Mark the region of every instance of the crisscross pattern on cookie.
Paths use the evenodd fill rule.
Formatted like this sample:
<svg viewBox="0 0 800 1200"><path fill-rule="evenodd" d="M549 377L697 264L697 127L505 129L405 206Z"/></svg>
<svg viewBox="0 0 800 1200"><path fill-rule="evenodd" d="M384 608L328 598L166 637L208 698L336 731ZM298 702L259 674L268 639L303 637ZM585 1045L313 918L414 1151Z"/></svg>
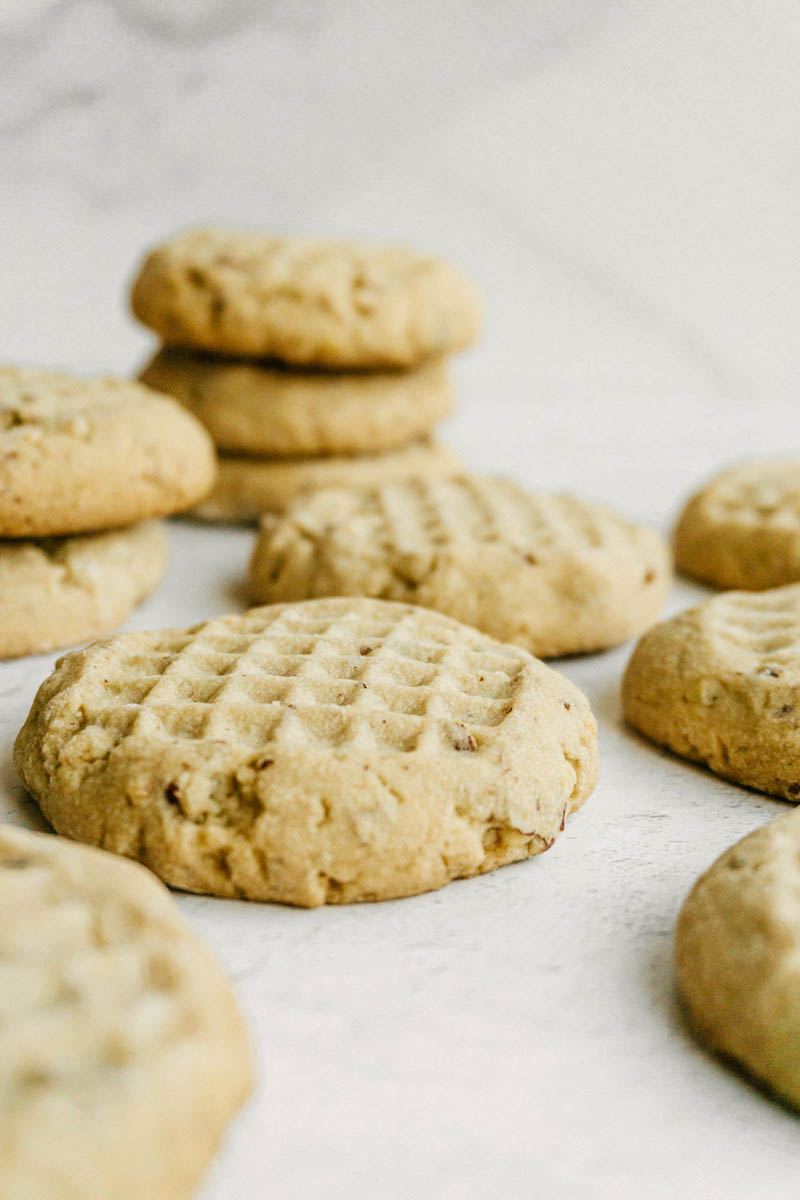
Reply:
<svg viewBox="0 0 800 1200"><path fill-rule="evenodd" d="M779 461L747 464L727 471L709 485L704 496L708 516L715 520L747 525L800 529L800 461Z"/></svg>
<svg viewBox="0 0 800 1200"><path fill-rule="evenodd" d="M116 739L141 735L154 739L223 740L269 755L271 749L355 749L402 753L419 750L480 753L490 743L512 708L528 658L524 652L498 644L422 610L378 602L333 600L256 609L240 618L224 618L185 632L131 636L132 652L119 654L116 675L109 677L107 660L103 662L105 706L85 718L107 730Z"/></svg>
<svg viewBox="0 0 800 1200"><path fill-rule="evenodd" d="M754 668L757 672L777 677L789 669L800 672L800 585L791 585L758 593L733 592L716 598L705 606L704 625L710 637L721 640L745 652L754 659Z"/></svg>
<svg viewBox="0 0 800 1200"><path fill-rule="evenodd" d="M99 1071L143 1064L166 1044L191 1033L191 1012L182 998L183 973L173 931L161 931L124 886L118 895L109 883L103 887L79 881L80 868L65 869L59 855L30 848L31 839L13 832L0 834L0 1112L8 1105L14 1116L29 1097L33 1101L42 1089L91 1082Z"/></svg>
<svg viewBox="0 0 800 1200"><path fill-rule="evenodd" d="M511 481L487 477L466 476L441 480L417 480L389 485L356 495L342 522L368 522L371 543L377 541L387 553L415 551L424 554L456 543L501 543L529 553L534 561L566 552L608 547L632 541L632 527L610 511L568 495L528 493ZM302 526L311 513L326 521L332 507L322 494L311 498L297 513Z"/></svg>

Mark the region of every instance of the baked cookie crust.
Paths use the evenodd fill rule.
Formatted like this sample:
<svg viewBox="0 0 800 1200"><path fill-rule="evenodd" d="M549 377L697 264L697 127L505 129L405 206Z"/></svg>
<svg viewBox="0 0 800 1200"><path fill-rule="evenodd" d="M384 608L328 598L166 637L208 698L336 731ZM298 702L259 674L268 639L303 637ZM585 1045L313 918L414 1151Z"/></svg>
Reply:
<svg viewBox="0 0 800 1200"><path fill-rule="evenodd" d="M413 367L431 356L453 352L472 343L480 326L480 306L475 286L451 264L401 247L220 229L197 229L180 234L150 252L132 285L132 309L138 319L158 333L165 343L253 358L274 358L290 363L345 368Z"/></svg>
<svg viewBox="0 0 800 1200"><path fill-rule="evenodd" d="M545 851L593 789L597 774L596 725L587 701L573 684L529 655L429 610L368 599L334 599L264 607L187 629L122 635L64 657L40 689L15 745L15 761L26 786L56 830L70 837L139 859L173 886L199 892L308 906L411 895Z"/></svg>

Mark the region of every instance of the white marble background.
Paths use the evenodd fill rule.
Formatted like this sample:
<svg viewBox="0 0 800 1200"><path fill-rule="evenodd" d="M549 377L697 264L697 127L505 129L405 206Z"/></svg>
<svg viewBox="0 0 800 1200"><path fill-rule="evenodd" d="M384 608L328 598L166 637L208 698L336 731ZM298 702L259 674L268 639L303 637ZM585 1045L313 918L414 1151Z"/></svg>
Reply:
<svg viewBox="0 0 800 1200"><path fill-rule="evenodd" d="M143 248L176 227L208 220L409 240L448 253L476 276L488 297L485 339L457 365L463 406L445 433L473 465L596 496L664 528L685 491L726 457L797 449L800 300L800 10L794 0L438 0L308 0L0 0L0 359L94 370L130 371L151 343L126 315L126 283ZM727 844L784 806L719 782L644 746L621 727L616 690L625 650L564 665L589 694L601 722L603 783L557 847L541 860L410 902L312 914L186 898L182 902L233 973L255 1031L261 1084L203 1191L203 1200L339 1197L355 1200L613 1197L617 1200L797 1197L797 1121L712 1062L688 1039L671 995L670 932L678 904L696 874ZM184 623L232 606L250 535L176 528L171 576L133 624ZM33 821L8 763L11 740L49 663L34 659L0 670L0 810L6 819ZM671 601L676 608L699 593L683 584Z"/></svg>

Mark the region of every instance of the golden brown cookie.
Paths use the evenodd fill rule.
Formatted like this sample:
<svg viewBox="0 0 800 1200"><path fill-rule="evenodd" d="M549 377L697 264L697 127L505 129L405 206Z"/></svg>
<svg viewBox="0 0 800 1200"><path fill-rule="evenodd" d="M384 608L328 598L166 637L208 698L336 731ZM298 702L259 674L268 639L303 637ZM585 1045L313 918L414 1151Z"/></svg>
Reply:
<svg viewBox="0 0 800 1200"><path fill-rule="evenodd" d="M374 453L397 447L426 433L453 408L453 397L444 360L432 359L412 371L369 372L298 371L272 364L256 364L164 347L143 370L139 380L180 400L208 429L218 447L227 453L272 456Z"/></svg>
<svg viewBox="0 0 800 1200"><path fill-rule="evenodd" d="M215 479L215 451L207 432L180 404L137 383L113 379L81 379L54 371L0 367L0 538L42 537L111 528L186 509L208 493Z"/></svg>
<svg viewBox="0 0 800 1200"><path fill-rule="evenodd" d="M332 486L373 487L383 481L438 477L454 474L463 468L453 451L429 439L420 439L394 450L372 455L258 459L223 455L220 459L218 481L210 496L193 510L192 515L208 521L256 522L262 513L269 511L281 512L299 496L316 488Z"/></svg>
<svg viewBox="0 0 800 1200"><path fill-rule="evenodd" d="M401 247L220 229L197 229L178 235L150 252L132 285L133 314L158 333L166 344L199 348L237 356L280 359L286 362L343 368L410 367L432 356L456 351L474 341L480 325L480 306L475 288L468 279L448 263Z"/></svg>
<svg viewBox="0 0 800 1200"><path fill-rule="evenodd" d="M630 523L604 507L568 496L529 492L505 479L465 475L452 478L389 483L371 490L327 489L296 500L283 516L265 515L250 566L251 599L266 602L330 595L369 595L430 607L544 657L595 650L619 644L654 622L662 606L670 579L669 551L658 533Z"/></svg>
<svg viewBox="0 0 800 1200"><path fill-rule="evenodd" d="M159 582L167 565L168 543L163 522L151 521L114 531L35 541L0 541L0 659L48 651L111 632L126 619L134 607L144 599Z"/></svg>
<svg viewBox="0 0 800 1200"><path fill-rule="evenodd" d="M249 1091L250 1069L246 1034L231 990L216 962L183 919L166 889L147 870L103 852L5 825L0 828L0 1196L10 1200L189 1200L230 1119Z"/></svg>
<svg viewBox="0 0 800 1200"><path fill-rule="evenodd" d="M141 860L172 885L194 891L303 905L385 899L422 892L545 851L593 789L597 773L596 727L588 703L576 686L529 655L429 610L368 599L334 599L265 607L182 630L122 635L64 657L40 689L15 747L15 761L27 787L58 832Z"/></svg>
<svg viewBox="0 0 800 1200"><path fill-rule="evenodd" d="M737 464L716 476L688 502L677 524L674 540L676 564L685 574L722 588L760 590L800 581L800 460L768 460Z"/></svg>
<svg viewBox="0 0 800 1200"><path fill-rule="evenodd" d="M758 593L727 592L654 627L638 643L623 680L623 704L627 720L650 739L687 758L704 763L722 777L797 802L800 797L800 584Z"/></svg>
<svg viewBox="0 0 800 1200"><path fill-rule="evenodd" d="M789 1103L800 1109L800 813L792 811L744 838L723 854L694 886L682 909L676 930L675 947L679 988L696 1033L712 1049L735 1061Z"/></svg>

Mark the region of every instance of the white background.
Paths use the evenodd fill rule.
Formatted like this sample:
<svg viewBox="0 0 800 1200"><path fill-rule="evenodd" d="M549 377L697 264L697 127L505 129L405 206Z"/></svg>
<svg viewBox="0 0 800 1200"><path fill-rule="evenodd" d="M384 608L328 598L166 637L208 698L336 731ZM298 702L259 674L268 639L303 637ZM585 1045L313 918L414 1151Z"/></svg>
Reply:
<svg viewBox="0 0 800 1200"><path fill-rule="evenodd" d="M684 494L723 460L796 450L800 311L800 11L794 1L452 0L429 2L198 0L0 0L0 348L6 361L129 373L152 344L126 315L126 285L143 248L179 226L214 221L405 240L449 255L474 275L488 298L485 338L456 366L462 407L442 431L473 468L508 473L536 486L574 489L666 530ZM685 1031L673 994L670 930L691 880L731 841L786 808L656 752L622 727L617 692L626 649L561 665L588 692L601 726L602 784L553 850L539 859L411 901L309 912L184 897L180 901L231 972L254 1031L260 1083L207 1180L199 1200L477 1198L797 1197L797 1120L699 1051ZM188 623L235 607L251 534L174 524L171 574L130 626ZM10 744L52 657L0 667L0 813L35 825L10 765ZM672 610L704 594L678 585Z"/></svg>

